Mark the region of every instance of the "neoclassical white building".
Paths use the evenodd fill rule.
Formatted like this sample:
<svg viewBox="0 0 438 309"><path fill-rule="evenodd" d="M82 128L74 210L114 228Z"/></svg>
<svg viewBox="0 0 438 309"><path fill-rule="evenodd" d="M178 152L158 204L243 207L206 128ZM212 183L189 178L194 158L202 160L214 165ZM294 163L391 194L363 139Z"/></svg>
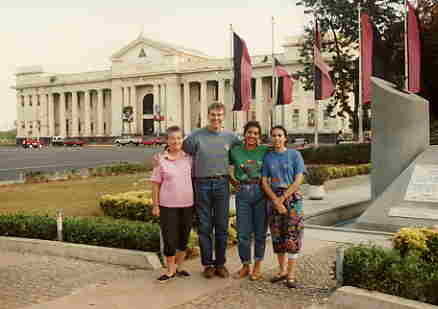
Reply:
<svg viewBox="0 0 438 309"><path fill-rule="evenodd" d="M347 127L347 120L328 118L324 103L320 103L320 114L316 115L312 92L304 91L299 82L295 82L293 94L293 103L284 107L275 107L275 115L271 118L272 104L272 74L271 57L263 55L252 57L253 71L253 99L250 112L232 112L232 76L230 58L219 59L210 57L199 51L148 39L142 35L112 55L110 70L71 74L52 74L44 72L41 67L30 67L19 69L16 75L17 109L17 139L29 137L48 138L53 136L76 137L87 139L106 139L124 134L151 135L160 132L172 125L180 125L187 134L194 129L205 125L207 121L207 106L213 102L223 102L227 108L225 126L229 130L241 131L246 120L254 119L260 121L266 134L269 129L273 117L275 124L284 124L290 133L301 135L312 135L314 131L315 117L319 118L320 134L332 134ZM289 71L294 72L300 68L298 51L299 41L297 37L290 37L284 45L284 53L275 55ZM131 106L133 111L132 122L123 121L122 112L127 106ZM154 120L157 115L162 115L162 122Z"/></svg>

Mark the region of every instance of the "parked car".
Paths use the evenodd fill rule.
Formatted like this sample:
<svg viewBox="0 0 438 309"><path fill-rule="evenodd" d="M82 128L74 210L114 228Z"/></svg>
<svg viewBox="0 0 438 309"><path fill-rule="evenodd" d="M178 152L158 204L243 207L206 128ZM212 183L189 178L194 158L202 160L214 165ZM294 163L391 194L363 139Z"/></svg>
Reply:
<svg viewBox="0 0 438 309"><path fill-rule="evenodd" d="M54 146L63 146L64 144L64 137L60 136L53 136L51 140L51 144Z"/></svg>
<svg viewBox="0 0 438 309"><path fill-rule="evenodd" d="M304 148L309 144L308 140L305 138L295 138L293 143L292 144L293 147Z"/></svg>
<svg viewBox="0 0 438 309"><path fill-rule="evenodd" d="M22 143L23 148L42 148L43 145L42 144L39 140L35 139L24 139Z"/></svg>
<svg viewBox="0 0 438 309"><path fill-rule="evenodd" d="M84 141L77 139L66 139L63 141L63 145L65 146L75 147L81 147L86 144L85 143Z"/></svg>
<svg viewBox="0 0 438 309"><path fill-rule="evenodd" d="M137 137L129 136L123 136L116 138L113 143L118 146L122 146L131 144L137 146L142 143L142 142L141 138Z"/></svg>
<svg viewBox="0 0 438 309"><path fill-rule="evenodd" d="M159 146L167 144L165 138L161 137L155 137L150 139L144 140L143 139L142 144L146 146Z"/></svg>

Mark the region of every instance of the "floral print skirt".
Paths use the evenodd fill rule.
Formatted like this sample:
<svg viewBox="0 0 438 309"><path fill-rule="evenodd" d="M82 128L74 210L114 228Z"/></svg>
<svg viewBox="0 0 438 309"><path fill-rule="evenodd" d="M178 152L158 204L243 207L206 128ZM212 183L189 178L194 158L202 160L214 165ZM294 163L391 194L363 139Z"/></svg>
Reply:
<svg viewBox="0 0 438 309"><path fill-rule="evenodd" d="M287 207L287 214L280 214L274 207L273 203L268 200L269 224L273 243L274 253L282 253L295 254L300 252L302 245L304 226L304 218L302 210L303 203L301 198L298 198L293 195L285 201L284 205ZM275 189L274 192L277 196L280 196L287 190L283 189Z"/></svg>

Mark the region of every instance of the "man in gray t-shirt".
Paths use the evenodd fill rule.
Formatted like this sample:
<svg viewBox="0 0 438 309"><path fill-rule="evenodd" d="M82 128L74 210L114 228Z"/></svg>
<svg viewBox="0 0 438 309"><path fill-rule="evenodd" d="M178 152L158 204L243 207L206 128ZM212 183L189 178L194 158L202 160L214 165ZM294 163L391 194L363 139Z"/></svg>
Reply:
<svg viewBox="0 0 438 309"><path fill-rule="evenodd" d="M224 105L219 103L214 103L208 107L208 116L209 124L207 127L196 130L185 139L183 146L184 151L193 156L193 170L196 211L199 219L199 225L198 230L201 253L201 258L202 264L205 268L203 273L206 278L211 278L215 275L225 278L229 276L229 273L225 266L226 260L226 252L228 233L229 191L228 169L229 163L228 152L232 147L240 142L236 135L230 132L223 131L222 126L225 110ZM213 228L215 232L215 246L212 239ZM213 246L215 249L215 260L213 260Z"/></svg>

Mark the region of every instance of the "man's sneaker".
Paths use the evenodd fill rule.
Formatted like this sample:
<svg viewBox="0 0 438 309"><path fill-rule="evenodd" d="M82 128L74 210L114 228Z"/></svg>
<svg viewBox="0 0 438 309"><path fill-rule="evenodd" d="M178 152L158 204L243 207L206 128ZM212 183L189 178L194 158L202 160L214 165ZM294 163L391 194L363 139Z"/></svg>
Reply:
<svg viewBox="0 0 438 309"><path fill-rule="evenodd" d="M184 270L177 270L176 275L179 277L189 277L190 275L191 274Z"/></svg>
<svg viewBox="0 0 438 309"><path fill-rule="evenodd" d="M218 266L217 268L216 266L215 273L216 275L222 278L227 278L229 277L229 273L226 267L224 266Z"/></svg>
<svg viewBox="0 0 438 309"><path fill-rule="evenodd" d="M208 279L213 278L215 274L215 268L211 266L207 266L204 270L203 272L203 276Z"/></svg>
<svg viewBox="0 0 438 309"><path fill-rule="evenodd" d="M170 276L166 274L165 274L161 276L157 279L159 283L163 283L167 282L172 279L175 278L176 274L174 274Z"/></svg>

